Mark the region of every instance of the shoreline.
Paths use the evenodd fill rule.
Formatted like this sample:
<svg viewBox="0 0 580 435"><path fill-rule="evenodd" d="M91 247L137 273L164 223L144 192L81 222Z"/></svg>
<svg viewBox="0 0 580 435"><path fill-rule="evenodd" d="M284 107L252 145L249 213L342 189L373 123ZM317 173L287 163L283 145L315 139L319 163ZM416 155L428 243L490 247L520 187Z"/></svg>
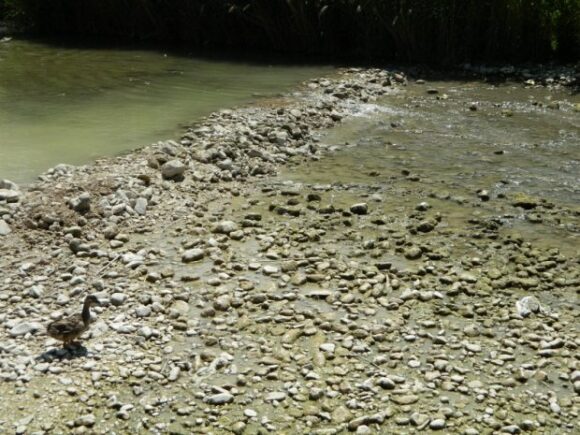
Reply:
<svg viewBox="0 0 580 435"><path fill-rule="evenodd" d="M236 434L281 433L383 433L398 430L445 430L472 435L493 431L552 430L575 433L580 376L574 354L579 339L573 327L578 312L571 300L580 282L578 260L561 254L557 249L533 246L521 236L504 231L496 218L478 214L450 229L443 204L451 198L429 194L429 185L409 190L417 205L390 210L384 195L397 193L400 180L379 193L355 186L303 185L273 179L279 168L322 158L325 150L318 136L353 113L359 103L368 103L406 83L406 76L382 70L346 69L329 78L312 79L291 94L261 104L217 111L190 128L179 140L169 140L80 167L58 165L1 208L13 232L2 237L0 296L0 377L0 431L52 433L102 433L119 432ZM46 323L76 309L86 294L96 294L102 303L82 346L66 351L44 333ZM547 201L521 196L496 200L525 214L561 212ZM462 206L479 213L479 197L466 200ZM406 174L402 181L416 184L416 174Z"/></svg>

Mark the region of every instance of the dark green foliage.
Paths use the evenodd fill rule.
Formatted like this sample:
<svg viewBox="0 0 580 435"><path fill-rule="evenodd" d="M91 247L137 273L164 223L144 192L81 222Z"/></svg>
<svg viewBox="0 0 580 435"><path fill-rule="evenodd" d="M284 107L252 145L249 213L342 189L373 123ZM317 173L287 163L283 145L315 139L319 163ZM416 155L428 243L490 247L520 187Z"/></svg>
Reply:
<svg viewBox="0 0 580 435"><path fill-rule="evenodd" d="M511 61L576 60L580 58L580 0L228 0L0 0L5 2L15 17L38 32L54 34L109 36L144 40L166 40L182 42L198 47L206 46L344 56L439 63L451 63L469 61Z"/></svg>

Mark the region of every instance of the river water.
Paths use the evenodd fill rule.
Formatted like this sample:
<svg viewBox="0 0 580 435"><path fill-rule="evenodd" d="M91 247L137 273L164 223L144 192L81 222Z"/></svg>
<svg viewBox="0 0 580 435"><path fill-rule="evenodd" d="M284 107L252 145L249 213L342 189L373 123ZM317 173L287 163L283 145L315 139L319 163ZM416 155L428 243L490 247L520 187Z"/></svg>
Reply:
<svg viewBox="0 0 580 435"><path fill-rule="evenodd" d="M421 201L428 201L446 211L451 222L464 222L471 218L493 217L542 245L555 246L569 253L576 253L580 244L580 230L577 219L580 208L580 97L567 90L550 90L541 87L527 88L519 84L492 85L484 82L437 81L425 84L410 83L405 89L385 97L376 103L352 107L353 116L321 137L321 144L332 151L324 158L299 167L283 170L282 179L308 184L337 185L380 194L388 210L412 208ZM550 220L534 214L526 215L519 209L503 205L502 198L512 198L519 193L547 201L546 207L563 207L566 212L558 213ZM483 190L485 200L477 200ZM468 202L476 207L465 207Z"/></svg>
<svg viewBox="0 0 580 435"><path fill-rule="evenodd" d="M20 40L0 44L0 177L23 183L32 181L38 174L59 163L82 164L98 157L112 155L160 140L177 136L182 126L218 109L252 101L286 91L301 81L331 71L329 67L283 66L206 60L189 56L169 54L159 50L80 48Z"/></svg>

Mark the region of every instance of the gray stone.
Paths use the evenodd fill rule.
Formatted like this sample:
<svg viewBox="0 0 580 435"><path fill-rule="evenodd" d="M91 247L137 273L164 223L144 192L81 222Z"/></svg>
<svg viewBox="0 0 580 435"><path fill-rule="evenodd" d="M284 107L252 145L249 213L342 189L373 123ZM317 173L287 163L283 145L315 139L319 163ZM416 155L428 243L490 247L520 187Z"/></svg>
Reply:
<svg viewBox="0 0 580 435"><path fill-rule="evenodd" d="M412 425L419 427L420 429L426 426L428 423L430 419L428 415L419 413L413 413L410 420Z"/></svg>
<svg viewBox="0 0 580 435"><path fill-rule="evenodd" d="M177 159L174 159L163 164L160 169L162 174L163 178L168 179L176 178L182 176L186 169L185 164L181 161Z"/></svg>
<svg viewBox="0 0 580 435"><path fill-rule="evenodd" d="M90 206L91 200L91 196L87 191L77 197L73 198L70 202L70 206L76 211L81 214L86 213L90 211L91 205Z"/></svg>
<svg viewBox="0 0 580 435"><path fill-rule="evenodd" d="M214 301L213 306L216 310L222 311L226 311L230 308L231 302L231 297L228 295L223 295L219 297Z"/></svg>
<svg viewBox="0 0 580 435"><path fill-rule="evenodd" d="M93 414L89 414L80 417L75 420L75 426L93 427L96 422L96 418Z"/></svg>
<svg viewBox="0 0 580 435"><path fill-rule="evenodd" d="M222 221L215 225L213 229L212 230L213 233L224 234L229 234L233 232L238 230L238 226L235 222L225 220L227 221Z"/></svg>
<svg viewBox="0 0 580 435"><path fill-rule="evenodd" d="M321 350L328 353L334 353L336 346L334 343L324 343L319 346L320 350Z"/></svg>
<svg viewBox="0 0 580 435"><path fill-rule="evenodd" d="M4 189L0 189L0 200L3 201L10 203L18 202L19 199L21 194L20 191L14 190Z"/></svg>
<svg viewBox="0 0 580 435"><path fill-rule="evenodd" d="M126 300L127 299L127 295L123 293L113 293L110 298L110 300L111 304L115 306L119 306L123 304Z"/></svg>
<svg viewBox="0 0 580 435"><path fill-rule="evenodd" d="M521 433L521 428L518 426L514 424L515 425L511 425L505 426L501 428L501 432L506 433L513 434L517 434Z"/></svg>
<svg viewBox="0 0 580 435"><path fill-rule="evenodd" d="M199 248L196 248L185 251L182 256L182 262L186 263L203 259L205 255L205 251L203 249Z"/></svg>
<svg viewBox="0 0 580 435"><path fill-rule="evenodd" d="M147 306L140 306L135 310L135 314L138 316L136 317L148 317L151 313L151 308Z"/></svg>
<svg viewBox="0 0 580 435"><path fill-rule="evenodd" d="M429 427L433 430L440 430L445 428L446 426L446 422L444 419L438 418L439 419L435 419L430 422Z"/></svg>
<svg viewBox="0 0 580 435"><path fill-rule="evenodd" d="M148 202L145 198L139 197L136 201L134 208L135 212L136 212L140 215L145 215L147 209L148 203Z"/></svg>
<svg viewBox="0 0 580 435"><path fill-rule="evenodd" d="M389 390L395 389L396 385L394 381L389 378L385 377L382 377L377 380L377 383L381 388Z"/></svg>
<svg viewBox="0 0 580 435"><path fill-rule="evenodd" d="M19 186L15 183L9 180L5 179L0 179L0 189L11 190L19 190Z"/></svg>
<svg viewBox="0 0 580 435"><path fill-rule="evenodd" d="M265 396L265 401L271 402L272 401L277 401L279 402L285 399L286 397L286 393L284 392L271 392Z"/></svg>
<svg viewBox="0 0 580 435"><path fill-rule="evenodd" d="M213 405L221 405L233 402L234 398L233 394L226 392L222 392L224 393L220 393L209 396L206 396L204 399L205 402Z"/></svg>
<svg viewBox="0 0 580 435"><path fill-rule="evenodd" d="M516 302L516 309L519 315L523 317L527 317L532 314L539 313L543 311L542 307L539 301L536 297L532 296L526 296Z"/></svg>
<svg viewBox="0 0 580 435"><path fill-rule="evenodd" d="M11 233L12 231L10 227L4 220L0 219L0 236L5 236Z"/></svg>
<svg viewBox="0 0 580 435"><path fill-rule="evenodd" d="M400 405L409 405L414 403L418 401L419 397L415 395L409 394L407 395L403 395L399 396L397 395L392 397L391 400L396 403Z"/></svg>
<svg viewBox="0 0 580 435"><path fill-rule="evenodd" d="M422 251L419 247L415 246L412 246L407 248L404 252L404 256L408 259L413 260L419 259L422 255Z"/></svg>
<svg viewBox="0 0 580 435"><path fill-rule="evenodd" d="M40 323L36 322L23 322L16 325L10 329L9 333L12 337L16 337L21 336L41 330L44 327Z"/></svg>
<svg viewBox="0 0 580 435"><path fill-rule="evenodd" d="M264 274L269 275L271 275L279 273L280 270L279 267L272 265L265 265L263 268L263 270Z"/></svg>
<svg viewBox="0 0 580 435"><path fill-rule="evenodd" d="M40 298L43 296L44 292L44 287L41 285L33 285L35 286L30 287L28 291L29 296L33 297L34 298Z"/></svg>

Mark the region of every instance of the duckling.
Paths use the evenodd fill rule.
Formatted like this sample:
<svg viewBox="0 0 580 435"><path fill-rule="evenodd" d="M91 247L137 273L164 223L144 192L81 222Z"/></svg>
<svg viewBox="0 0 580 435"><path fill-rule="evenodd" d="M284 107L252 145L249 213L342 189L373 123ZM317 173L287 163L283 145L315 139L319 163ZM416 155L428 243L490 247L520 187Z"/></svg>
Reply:
<svg viewBox="0 0 580 435"><path fill-rule="evenodd" d="M94 295L88 295L84 301L82 312L78 314L74 314L68 317L50 323L47 327L47 334L56 339L63 341L63 347L65 348L78 337L89 328L91 321L90 309L92 305L100 305L99 299Z"/></svg>

